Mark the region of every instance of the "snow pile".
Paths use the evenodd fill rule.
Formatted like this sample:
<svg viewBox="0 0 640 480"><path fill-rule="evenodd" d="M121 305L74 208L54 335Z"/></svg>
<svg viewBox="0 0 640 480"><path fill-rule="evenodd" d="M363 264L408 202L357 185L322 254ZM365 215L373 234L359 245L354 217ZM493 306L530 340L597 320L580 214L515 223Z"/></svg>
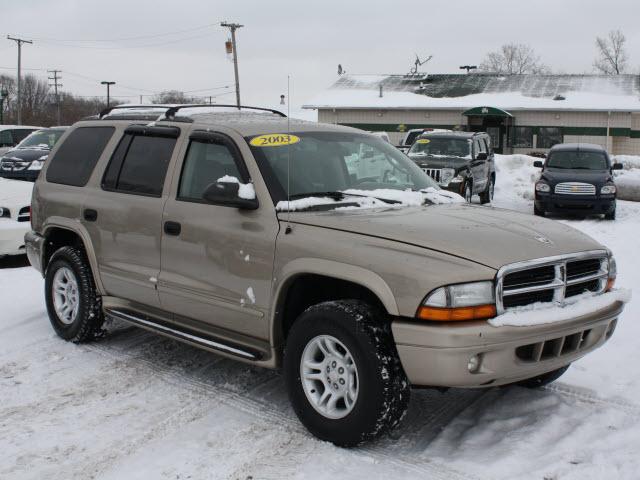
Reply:
<svg viewBox="0 0 640 480"><path fill-rule="evenodd" d="M614 171L615 181L618 191L618 198L625 200L640 201L640 156L624 155L612 156L612 161L622 163L623 167L622 171Z"/></svg>
<svg viewBox="0 0 640 480"><path fill-rule="evenodd" d="M228 183L236 183L239 185L238 196L243 199L251 200L256 198L255 190L253 184L250 183L246 184L242 183L235 177L228 175L226 175L216 180L217 182Z"/></svg>
<svg viewBox="0 0 640 480"><path fill-rule="evenodd" d="M276 206L276 211L301 211L315 206L331 204L336 204L336 210L349 210L369 208L393 208L424 205L425 203L436 204L464 203L464 199L455 193L430 187L421 191L386 189L365 190L349 189L342 191L346 196L342 199L338 200L328 197L307 197L290 201L280 201ZM342 207L338 204L349 204ZM390 201L395 203L388 203L384 200Z"/></svg>
<svg viewBox="0 0 640 480"><path fill-rule="evenodd" d="M534 162L542 159L525 155L503 155L495 154L495 161L497 183L495 187L495 198L502 202L511 204L509 208L533 201L534 197L534 185L541 173L541 169L533 166Z"/></svg>
<svg viewBox="0 0 640 480"><path fill-rule="evenodd" d="M515 308L488 321L489 324L495 327L506 326L530 326L560 322L569 320L611 307L617 302L628 303L631 299L631 291L626 289L619 289L613 291L596 295L588 292L567 299L560 305L549 302L545 303L539 302L533 304Z"/></svg>

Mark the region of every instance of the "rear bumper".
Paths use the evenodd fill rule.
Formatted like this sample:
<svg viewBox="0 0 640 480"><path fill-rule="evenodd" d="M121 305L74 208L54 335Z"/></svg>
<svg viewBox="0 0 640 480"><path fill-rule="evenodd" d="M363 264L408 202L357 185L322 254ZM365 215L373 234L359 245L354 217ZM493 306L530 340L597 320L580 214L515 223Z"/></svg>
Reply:
<svg viewBox="0 0 640 480"><path fill-rule="evenodd" d="M28 222L18 222L13 219L0 219L0 256L9 255L17 255L25 253L25 248L24 235L29 230L30 226Z"/></svg>
<svg viewBox="0 0 640 480"><path fill-rule="evenodd" d="M553 213L595 214L605 214L611 212L615 207L615 196L595 196L548 194L542 194L536 191L535 202L536 208L543 211Z"/></svg>
<svg viewBox="0 0 640 480"><path fill-rule="evenodd" d="M30 264L43 274L42 259L42 253L44 249L44 237L32 231L28 231L24 236L24 243L26 251Z"/></svg>
<svg viewBox="0 0 640 480"><path fill-rule="evenodd" d="M494 327L485 322L467 322L456 324L418 323L398 320L391 325L401 362L409 380L413 385L451 387L486 387L507 384L533 377L558 369L576 360L605 343L613 333L618 318L624 307L624 303L616 301L595 312L563 322L525 327ZM477 356L479 363L477 371L471 372L468 366L470 358Z"/></svg>

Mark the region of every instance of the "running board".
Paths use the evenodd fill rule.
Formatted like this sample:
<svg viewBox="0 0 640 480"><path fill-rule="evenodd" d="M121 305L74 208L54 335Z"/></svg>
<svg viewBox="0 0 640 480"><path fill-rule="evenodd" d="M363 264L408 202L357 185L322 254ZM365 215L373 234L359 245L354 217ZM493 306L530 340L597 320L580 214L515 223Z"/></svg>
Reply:
<svg viewBox="0 0 640 480"><path fill-rule="evenodd" d="M116 309L105 309L105 315L146 328L179 340L219 352L254 361L260 360L262 356L259 352L250 350L240 346L226 342L216 338L180 329L175 326L169 326L162 322L148 317Z"/></svg>

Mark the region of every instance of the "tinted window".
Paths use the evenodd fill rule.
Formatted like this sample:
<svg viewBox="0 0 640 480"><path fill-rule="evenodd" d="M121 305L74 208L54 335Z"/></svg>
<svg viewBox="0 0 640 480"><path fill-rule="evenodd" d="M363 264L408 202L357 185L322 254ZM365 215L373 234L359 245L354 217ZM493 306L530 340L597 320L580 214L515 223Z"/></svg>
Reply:
<svg viewBox="0 0 640 480"><path fill-rule="evenodd" d="M130 193L155 196L161 195L167 170L176 142L175 138L144 136L136 136L125 135L114 153L106 172L103 183L104 188Z"/></svg>
<svg viewBox="0 0 640 480"><path fill-rule="evenodd" d="M13 130L12 133L13 138L16 143L19 143L33 132L33 130L21 129L17 129L19 130Z"/></svg>
<svg viewBox="0 0 640 480"><path fill-rule="evenodd" d="M48 182L77 186L85 186L101 154L115 131L114 127L80 127L71 132L50 161L46 176Z"/></svg>
<svg viewBox="0 0 640 480"><path fill-rule="evenodd" d="M563 142L563 137L562 133L561 128L557 127L540 127L539 130L537 140L537 148L550 148L555 145Z"/></svg>
<svg viewBox="0 0 640 480"><path fill-rule="evenodd" d="M512 141L512 147L517 148L533 148L533 127L512 127L512 133L511 137Z"/></svg>
<svg viewBox="0 0 640 480"><path fill-rule="evenodd" d="M3 130L1 131L0 132L0 146L12 146L14 145L14 141L10 130Z"/></svg>
<svg viewBox="0 0 640 480"><path fill-rule="evenodd" d="M463 138L434 137L428 138L420 138L416 140L408 153L411 157L429 156L440 157L444 156L466 158L471 158L471 140Z"/></svg>
<svg viewBox="0 0 640 480"><path fill-rule="evenodd" d="M208 143L197 141L191 141L183 167L178 194L178 198L198 201L203 199L203 194L208 186L225 176L236 177L240 182L245 182L237 166L232 153L227 146L215 143Z"/></svg>
<svg viewBox="0 0 640 480"><path fill-rule="evenodd" d="M604 170L609 168L606 156L602 153L598 152L562 151L555 152L547 159L547 168L572 169L595 170Z"/></svg>

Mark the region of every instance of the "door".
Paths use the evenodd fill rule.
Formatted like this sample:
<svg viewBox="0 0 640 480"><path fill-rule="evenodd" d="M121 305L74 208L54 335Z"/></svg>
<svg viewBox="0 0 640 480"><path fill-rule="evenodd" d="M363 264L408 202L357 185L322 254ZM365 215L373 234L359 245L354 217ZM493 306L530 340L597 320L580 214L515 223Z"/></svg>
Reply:
<svg viewBox="0 0 640 480"><path fill-rule="evenodd" d="M156 286L160 268L162 213L165 200L163 189L166 175L180 130L173 127L145 127L135 126L127 129L108 165L102 183L102 187L87 195L83 208L83 221L92 239L103 285L108 294L150 306L159 307L159 299Z"/></svg>
<svg viewBox="0 0 640 480"><path fill-rule="evenodd" d="M478 138L474 138L473 143L473 149L472 153L473 159L471 163L471 169L473 177L473 192L476 194L483 192L486 188L488 174L487 169L488 163L487 159L478 159L478 154L483 153L488 154L486 145L482 139Z"/></svg>
<svg viewBox="0 0 640 480"><path fill-rule="evenodd" d="M193 132L184 160L177 168L170 196L165 205L163 219L165 227L162 242L162 266L159 279L159 291L162 308L180 316L183 322L195 321L258 338L269 339L268 314L270 304L275 243L278 227L274 209L261 206L255 210L243 210L230 206L209 204L202 198L206 187L227 175L227 182L236 180L247 185L251 181L240 151L232 139L225 134L210 132Z"/></svg>

